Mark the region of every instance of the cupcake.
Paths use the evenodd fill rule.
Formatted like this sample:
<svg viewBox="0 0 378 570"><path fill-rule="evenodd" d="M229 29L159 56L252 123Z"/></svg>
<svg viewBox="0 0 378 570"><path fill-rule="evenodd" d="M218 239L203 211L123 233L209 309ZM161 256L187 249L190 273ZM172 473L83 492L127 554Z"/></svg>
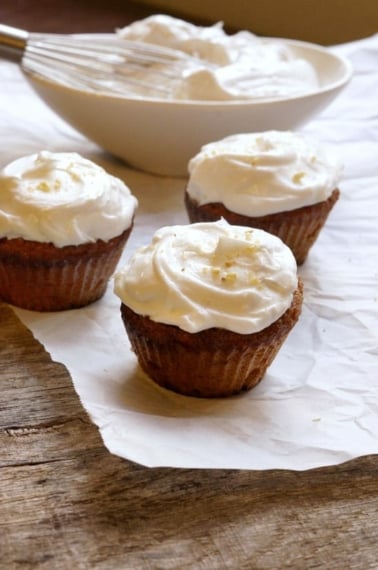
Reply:
<svg viewBox="0 0 378 570"><path fill-rule="evenodd" d="M125 266L115 273L114 289L121 301L121 315L132 347L144 372L158 385L184 395L209 398L230 396L251 389L259 383L299 317L303 298L302 284L297 275L297 266L291 250L277 237L262 230L231 225L222 218L221 221L164 227L156 232L150 244L138 249Z"/></svg>
<svg viewBox="0 0 378 570"><path fill-rule="evenodd" d="M113 274L132 228L137 201L128 188L121 180L110 175L101 167L75 153L54 153L43 151L36 154L20 158L11 163L0 172L0 300L25 309L40 311L57 311L85 306L100 298L105 292L109 278Z"/></svg>
<svg viewBox="0 0 378 570"><path fill-rule="evenodd" d="M329 156L314 142L300 134L287 131L269 131L260 133L237 134L206 145L189 161L189 178L185 193L185 205L191 222L214 221L222 217L234 224L263 229L280 237L292 250L298 265L303 263L326 221L328 215L339 197L338 185L342 170L341 163Z"/></svg>

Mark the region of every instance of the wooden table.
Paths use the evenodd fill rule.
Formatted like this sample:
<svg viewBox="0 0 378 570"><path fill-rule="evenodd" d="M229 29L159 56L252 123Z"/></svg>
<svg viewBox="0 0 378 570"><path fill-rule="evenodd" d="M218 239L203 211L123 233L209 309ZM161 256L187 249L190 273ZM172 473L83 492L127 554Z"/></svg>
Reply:
<svg viewBox="0 0 378 570"><path fill-rule="evenodd" d="M299 569L363 569L378 569L378 458L374 456L357 459L340 466L299 472L277 470L261 472L218 470L148 469L111 455L104 447L97 429L89 420L74 391L70 377L65 367L54 362L6 304L0 305L0 568L5 570L38 568L51 570L196 569L260 570ZM55 2L4 2L0 6L0 21L38 30L38 21L44 21L44 31L107 31L150 13L146 8L126 2L113 3Z"/></svg>

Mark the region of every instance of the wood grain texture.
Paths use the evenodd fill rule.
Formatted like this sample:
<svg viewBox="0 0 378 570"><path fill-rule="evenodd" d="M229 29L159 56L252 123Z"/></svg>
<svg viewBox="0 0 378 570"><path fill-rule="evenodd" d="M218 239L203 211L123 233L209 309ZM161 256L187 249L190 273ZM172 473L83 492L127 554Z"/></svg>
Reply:
<svg viewBox="0 0 378 570"><path fill-rule="evenodd" d="M53 362L43 348L17 319L9 307L1 304L0 312L0 569L34 568L69 569L265 569L346 568L364 570L378 568L378 458L365 457L340 466L301 472L279 471L258 472L215 470L148 469L111 455L104 447L96 427L91 424L74 391L69 375L64 366Z"/></svg>

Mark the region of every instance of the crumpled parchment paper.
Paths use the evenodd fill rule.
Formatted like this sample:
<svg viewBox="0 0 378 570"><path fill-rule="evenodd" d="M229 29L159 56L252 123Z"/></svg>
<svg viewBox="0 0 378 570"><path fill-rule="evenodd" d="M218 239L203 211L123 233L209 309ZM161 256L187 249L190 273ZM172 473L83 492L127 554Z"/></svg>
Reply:
<svg viewBox="0 0 378 570"><path fill-rule="evenodd" d="M377 36L331 48L350 58L355 70L353 80L331 106L302 130L329 145L345 164L341 195L307 261L299 270L305 284L305 300L301 317L260 385L247 394L224 400L202 400L176 395L157 387L142 373L130 349L111 282L104 298L90 307L73 311L44 314L15 309L16 313L56 361L63 363L71 374L74 386L84 406L99 429L106 447L115 454L147 466L247 469L259 470L277 468L299 470L339 463L355 457L378 452L378 90L378 40ZM0 119L2 142L0 153L1 166L20 156L44 149L56 151L76 151L104 166L109 172L124 179L140 202L134 230L122 257L127 258L137 246L149 242L153 232L162 225L188 222L183 206L184 179L161 178L132 170L106 154L55 116L33 92L16 66L8 62L0 62Z"/></svg>

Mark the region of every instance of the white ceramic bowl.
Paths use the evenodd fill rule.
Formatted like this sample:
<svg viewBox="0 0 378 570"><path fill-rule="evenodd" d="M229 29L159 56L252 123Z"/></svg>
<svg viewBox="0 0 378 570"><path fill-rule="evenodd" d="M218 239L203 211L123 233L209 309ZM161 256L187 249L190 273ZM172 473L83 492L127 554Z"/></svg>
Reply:
<svg viewBox="0 0 378 570"><path fill-rule="evenodd" d="M153 99L139 99L123 96L96 94L62 86L36 76L27 75L34 89L50 108L84 135L133 167L155 174L171 176L186 176L188 160L197 153L202 145L234 133L260 131L271 129L293 130L303 125L319 113L335 98L352 76L352 68L348 61L332 53L326 48L308 43L290 40L283 40L296 55L309 61L316 69L320 82L319 90L305 95L276 100L211 102L205 101L173 101Z"/></svg>

